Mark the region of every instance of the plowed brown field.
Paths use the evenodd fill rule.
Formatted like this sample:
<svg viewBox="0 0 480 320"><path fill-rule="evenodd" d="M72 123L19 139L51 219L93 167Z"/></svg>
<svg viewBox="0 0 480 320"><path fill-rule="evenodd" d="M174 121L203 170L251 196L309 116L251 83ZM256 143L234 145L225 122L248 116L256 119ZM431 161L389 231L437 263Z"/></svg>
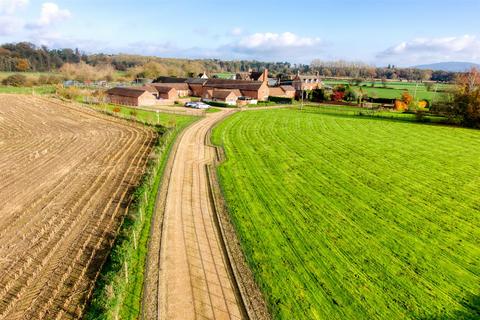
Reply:
<svg viewBox="0 0 480 320"><path fill-rule="evenodd" d="M155 134L152 130L108 117L82 108L30 96L0 95L0 319L68 319L81 317L83 310L101 266L110 248L116 232L127 209L131 191L144 171L147 159L155 140Z"/></svg>

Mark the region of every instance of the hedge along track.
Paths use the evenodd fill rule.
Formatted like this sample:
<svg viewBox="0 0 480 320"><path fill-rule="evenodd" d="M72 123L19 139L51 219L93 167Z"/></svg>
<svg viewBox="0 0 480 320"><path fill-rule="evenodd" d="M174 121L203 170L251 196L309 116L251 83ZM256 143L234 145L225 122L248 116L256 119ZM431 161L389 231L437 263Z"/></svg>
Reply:
<svg viewBox="0 0 480 320"><path fill-rule="evenodd" d="M16 108L26 108L35 115L45 116L43 126L55 125L54 134L79 131L79 137L67 142L71 144L79 144L84 147L71 148L63 146L75 156L66 157L62 154L55 154L60 158L49 161L71 161L78 157L83 158L80 164L75 162L51 184L45 183L37 187L32 183L32 190L40 195L36 201L32 195L17 193L12 199L25 202L19 204L20 208L15 212L16 205L9 205L13 212L0 209L2 219L7 216L13 227L5 226L1 228L3 237L17 239L19 243L16 247L11 242L8 247L0 246L1 257L6 250L16 252L14 260L0 260L0 318L80 318L86 300L120 222L131 186L137 182L145 166L147 156L154 141L154 133L150 130L88 111L42 99L13 96L0 96L0 100L9 104L17 104ZM48 180L52 168L42 162L37 171L29 170L34 179ZM2 103L0 103L0 137L12 137L3 133L5 119ZM26 132L30 149L33 131L29 128ZM12 191L11 184L7 189L0 180L0 190ZM23 224L27 227L24 238L21 238ZM0 143L2 153L7 143ZM43 177L38 170L48 170ZM30 111L32 104L41 105ZM18 176L26 176L23 171ZM64 141L58 138L56 143ZM21 126L16 131L21 133ZM22 141L16 137L15 142ZM63 206L57 209L56 204ZM90 130L81 131L85 127ZM32 201L34 205L28 208ZM37 127L42 128L41 122Z"/></svg>

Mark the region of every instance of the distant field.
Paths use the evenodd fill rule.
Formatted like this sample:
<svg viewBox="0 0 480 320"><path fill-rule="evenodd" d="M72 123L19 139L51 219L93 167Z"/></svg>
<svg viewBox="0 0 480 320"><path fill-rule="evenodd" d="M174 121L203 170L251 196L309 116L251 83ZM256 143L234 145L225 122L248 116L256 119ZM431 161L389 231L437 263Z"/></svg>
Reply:
<svg viewBox="0 0 480 320"><path fill-rule="evenodd" d="M55 72L1 72L0 70L0 81L9 76L15 74L20 74L24 75L28 78L37 78L42 75L48 76L53 75L59 75L59 73Z"/></svg>
<svg viewBox="0 0 480 320"><path fill-rule="evenodd" d="M31 87L20 87L4 86L0 85L0 93L22 94L50 94L55 93L55 87L52 85L35 86Z"/></svg>
<svg viewBox="0 0 480 320"><path fill-rule="evenodd" d="M360 89L371 96L379 98L386 98L391 99L400 98L404 91L408 91L412 96L416 94L416 99L421 100L425 99L430 101L440 100L443 96L445 91L453 87L449 84L433 84L432 90L428 91L425 85L422 82L417 84L412 82L386 82L386 89L381 82L373 82L374 86L372 88L372 82L363 82L358 86L354 86L355 88ZM327 80L323 83L330 85L348 84L348 81L336 80ZM437 94L435 91L437 88Z"/></svg>
<svg viewBox="0 0 480 320"><path fill-rule="evenodd" d="M298 110L262 110L237 113L220 124L213 132L214 143L224 145L228 161L218 167L221 183L230 212L248 261L276 319L478 319L480 307L480 172L480 131L378 118L361 117L339 111L341 107L329 111L325 108Z"/></svg>

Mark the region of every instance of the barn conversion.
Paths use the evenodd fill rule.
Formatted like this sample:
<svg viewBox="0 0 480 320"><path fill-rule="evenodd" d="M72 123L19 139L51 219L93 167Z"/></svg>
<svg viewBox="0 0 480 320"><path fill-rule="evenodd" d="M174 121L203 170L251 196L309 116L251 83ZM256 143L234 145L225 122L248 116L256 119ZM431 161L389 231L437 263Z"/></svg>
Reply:
<svg viewBox="0 0 480 320"><path fill-rule="evenodd" d="M280 85L282 86L274 87L270 87L269 90L269 95L275 97L281 97L290 98L294 98L295 96L296 91L294 87L289 85Z"/></svg>
<svg viewBox="0 0 480 320"><path fill-rule="evenodd" d="M267 101L269 96L290 98L299 97L303 91L317 89L322 85L319 76L306 76L298 74L296 76L278 81L277 85L270 87L269 85L268 70L266 69L262 72L256 72L250 71L246 73L239 73L237 78L246 79L244 80L221 79L215 78L207 78L205 72L202 77L194 78L182 78L163 76L157 78L154 83L149 84L142 87L114 88L107 91L109 100L113 103L132 105L139 105L166 104L178 101L184 102L186 97L199 97L209 100L223 102L233 106L239 102L257 103L254 101Z"/></svg>
<svg viewBox="0 0 480 320"><path fill-rule="evenodd" d="M240 90L236 89L219 89L213 88L215 89L206 90L202 98L206 100L211 100L213 101L226 103L228 105L236 105L237 103L238 98L242 96Z"/></svg>
<svg viewBox="0 0 480 320"><path fill-rule="evenodd" d="M107 90L107 98L110 103L133 106L152 105L156 104L156 98L152 92L152 91L144 87L118 87Z"/></svg>
<svg viewBox="0 0 480 320"><path fill-rule="evenodd" d="M264 101L268 100L269 92L268 84L266 80L268 76L268 71L265 70L260 77L263 81L241 80L219 79L214 78L210 79L198 78L184 78L162 77L157 78L152 85L156 86L160 84L173 87L181 83L188 85L190 91L189 94L193 96L202 97L208 95L208 91L213 92L213 89L221 89L240 90L240 96L244 96L255 100Z"/></svg>

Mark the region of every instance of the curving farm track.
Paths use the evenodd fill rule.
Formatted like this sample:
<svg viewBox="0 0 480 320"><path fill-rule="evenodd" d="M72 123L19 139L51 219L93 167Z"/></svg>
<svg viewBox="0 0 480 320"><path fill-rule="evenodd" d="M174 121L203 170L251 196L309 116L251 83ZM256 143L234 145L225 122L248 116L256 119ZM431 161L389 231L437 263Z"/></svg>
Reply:
<svg viewBox="0 0 480 320"><path fill-rule="evenodd" d="M161 236L158 270L150 270L149 277L157 277L154 299L157 309L148 314L146 318L171 319L241 319L242 315L228 263L222 247L220 235L214 219L214 213L208 187L208 179L205 165L214 161L215 149L206 145L206 136L211 127L218 121L230 114L233 110L224 110L209 115L186 129L178 141L172 157L173 161L164 198L164 207L158 208L164 215Z"/></svg>
<svg viewBox="0 0 480 320"><path fill-rule="evenodd" d="M88 110L30 96L0 95L0 319L68 319L81 317L84 307L100 268L107 254L128 205L129 193L142 174L155 139L155 133L149 129L113 119Z"/></svg>

